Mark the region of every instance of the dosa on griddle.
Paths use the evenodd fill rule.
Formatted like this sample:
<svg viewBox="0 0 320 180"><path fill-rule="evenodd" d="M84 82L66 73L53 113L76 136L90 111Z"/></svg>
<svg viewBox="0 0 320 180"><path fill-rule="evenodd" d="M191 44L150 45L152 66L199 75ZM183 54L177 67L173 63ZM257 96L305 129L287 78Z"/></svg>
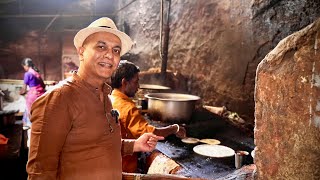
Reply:
<svg viewBox="0 0 320 180"><path fill-rule="evenodd" d="M215 139L201 139L200 142L213 145L217 145L221 143L219 140Z"/></svg>
<svg viewBox="0 0 320 180"><path fill-rule="evenodd" d="M199 142L199 139L190 137L188 137L180 140L183 142L189 144L195 144Z"/></svg>

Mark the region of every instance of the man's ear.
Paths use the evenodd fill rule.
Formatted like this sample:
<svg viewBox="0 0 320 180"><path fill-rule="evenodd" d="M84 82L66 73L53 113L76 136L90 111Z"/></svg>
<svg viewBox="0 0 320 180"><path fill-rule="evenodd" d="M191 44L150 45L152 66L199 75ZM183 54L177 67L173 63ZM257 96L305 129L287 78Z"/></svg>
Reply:
<svg viewBox="0 0 320 180"><path fill-rule="evenodd" d="M123 86L127 85L127 80L126 82L125 78L122 78L121 82L121 86Z"/></svg>
<svg viewBox="0 0 320 180"><path fill-rule="evenodd" d="M84 47L80 47L78 50L79 58L80 56L80 61L84 60L83 59Z"/></svg>

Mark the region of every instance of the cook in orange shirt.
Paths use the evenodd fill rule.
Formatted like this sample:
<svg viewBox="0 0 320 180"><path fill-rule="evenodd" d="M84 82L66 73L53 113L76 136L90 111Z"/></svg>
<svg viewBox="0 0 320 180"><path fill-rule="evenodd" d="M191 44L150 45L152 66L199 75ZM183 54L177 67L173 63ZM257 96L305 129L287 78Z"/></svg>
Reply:
<svg viewBox="0 0 320 180"><path fill-rule="evenodd" d="M176 124L160 128L149 125L145 118L141 115L139 110L134 103L131 98L135 96L135 94L138 90L139 86L139 67L131 62L124 60L126 61L121 61L117 69L111 78L111 82L113 90L111 95L111 99L113 108L118 110L119 114L119 119L121 126L121 132L122 138L131 139L135 139L141 136L143 133L150 132L160 136L166 137L169 135L174 134L180 138L184 138L186 135L186 129ZM137 165L138 157L136 152L132 155L127 155L123 157L122 162L123 171L133 173L137 171Z"/></svg>

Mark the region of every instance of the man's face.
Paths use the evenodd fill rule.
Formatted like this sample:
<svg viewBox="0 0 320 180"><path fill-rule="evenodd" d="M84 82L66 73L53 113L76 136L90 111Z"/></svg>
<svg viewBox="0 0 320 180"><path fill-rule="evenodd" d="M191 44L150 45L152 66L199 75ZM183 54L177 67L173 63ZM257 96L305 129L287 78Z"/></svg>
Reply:
<svg viewBox="0 0 320 180"><path fill-rule="evenodd" d="M118 65L120 60L121 42L119 38L112 33L104 32L99 32L91 35L86 39L82 47L79 49L81 64L86 75L91 78L100 79L104 81L111 76L116 69Z"/></svg>
<svg viewBox="0 0 320 180"><path fill-rule="evenodd" d="M125 93L128 97L134 97L136 92L138 91L139 85L139 75L140 74L136 73L133 78L129 81L125 81L127 82L126 86Z"/></svg>

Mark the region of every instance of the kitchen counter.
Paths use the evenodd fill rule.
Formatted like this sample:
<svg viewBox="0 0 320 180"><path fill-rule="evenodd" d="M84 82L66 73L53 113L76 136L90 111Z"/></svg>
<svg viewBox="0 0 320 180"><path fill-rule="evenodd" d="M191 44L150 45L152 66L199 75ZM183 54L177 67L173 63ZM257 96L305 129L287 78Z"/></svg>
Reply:
<svg viewBox="0 0 320 180"><path fill-rule="evenodd" d="M213 158L200 155L196 154L193 150L194 145L187 145L181 142L177 141L177 138L173 137L168 137L166 141L158 142L156 149L177 163L182 167L176 174L182 175L188 177L210 179L216 179L224 177L234 172L236 169L234 165L234 156L230 157L222 158ZM237 149L238 145L234 145L223 143L221 144L232 148L233 149ZM248 156L244 164L252 164L252 158Z"/></svg>
<svg viewBox="0 0 320 180"><path fill-rule="evenodd" d="M17 120L16 124L6 127L5 128L0 130L0 134L2 134L9 139L7 144L1 144L0 147L0 160L18 159L20 155L20 150L22 142L22 132L23 134L22 127L22 122L18 121Z"/></svg>
<svg viewBox="0 0 320 180"><path fill-rule="evenodd" d="M176 174L194 178L215 179L222 178L235 173L236 169L234 163L234 156L225 158L212 158L196 154L193 150L193 146L200 144L200 143L193 145L184 143L178 138L173 135L167 137L165 141L158 142L156 149L177 163L182 167ZM189 123L185 125L188 137L193 137L201 139L204 138L212 138L220 140L222 145L229 147L236 151L241 150L247 151L250 153L254 148L253 137L250 137L237 128L229 124L219 117L215 117L202 114L202 112L198 112L198 114L195 114ZM253 163L252 157L248 154L243 164L245 165L249 165ZM149 121L152 124L159 127L167 125L161 122Z"/></svg>
<svg viewBox="0 0 320 180"><path fill-rule="evenodd" d="M25 179L27 178L26 169L27 155L27 151L23 148L22 143L23 145L23 138L22 121L18 120L14 125L6 127L0 130L0 133L4 135L8 138L9 138L8 143L4 145L0 145L0 169L1 179Z"/></svg>

